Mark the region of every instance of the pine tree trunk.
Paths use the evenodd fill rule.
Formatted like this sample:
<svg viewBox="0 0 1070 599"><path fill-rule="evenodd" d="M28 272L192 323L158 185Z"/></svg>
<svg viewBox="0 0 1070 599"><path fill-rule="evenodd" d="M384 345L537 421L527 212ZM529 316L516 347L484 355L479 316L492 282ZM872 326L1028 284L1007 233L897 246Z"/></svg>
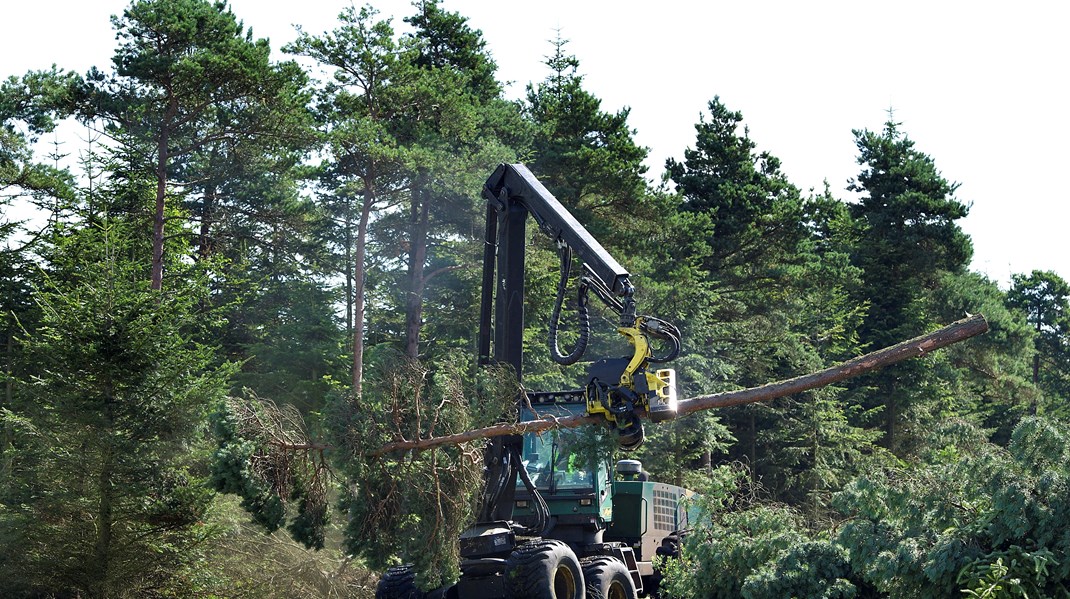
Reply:
<svg viewBox="0 0 1070 599"><path fill-rule="evenodd" d="M156 198L153 225L153 252L151 270L151 288L158 291L162 289L165 215L165 206L169 158L170 126L178 111L177 101L168 89L170 98L169 103L162 122L157 145L157 164L156 169L157 183Z"/></svg>
<svg viewBox="0 0 1070 599"><path fill-rule="evenodd" d="M14 350L14 325L15 317L13 313L5 316L5 321L8 323L6 333L6 342L5 355L6 353L5 368L6 373L5 380L5 389L4 394L5 400L4 407L8 408L12 408L13 398Z"/></svg>
<svg viewBox="0 0 1070 599"><path fill-rule="evenodd" d="M354 326L354 301L353 246L354 239L352 229L352 207L351 198L346 197L345 204L343 227L344 243L344 260L343 269L345 281L346 316L346 338L352 341Z"/></svg>
<svg viewBox="0 0 1070 599"><path fill-rule="evenodd" d="M215 185L210 184L205 187L201 220L198 238L198 256L202 259L208 258L212 252L211 233L212 216L214 211L217 191Z"/></svg>
<svg viewBox="0 0 1070 599"><path fill-rule="evenodd" d="M12 410L13 396L14 343L13 315L6 315L5 320L8 324L6 332L5 354L6 352L5 369L6 373L4 387L4 403L2 407ZM0 435L0 495L6 495L13 465L13 455L7 450L13 439L13 424L5 419L4 427Z"/></svg>
<svg viewBox="0 0 1070 599"><path fill-rule="evenodd" d="M409 287L406 310L406 355L413 359L419 358L419 348L422 325L422 303L425 283L424 274L427 255L427 240L429 213L429 193L421 187L414 195L414 201L411 210L410 226L412 233L409 264Z"/></svg>
<svg viewBox="0 0 1070 599"><path fill-rule="evenodd" d="M364 342L363 337L365 313L366 278L366 267L365 263L368 225L371 211L376 201L373 175L364 179L364 194L353 259L353 325L352 329L353 341L352 386L355 403L359 405L362 394Z"/></svg>
<svg viewBox="0 0 1070 599"><path fill-rule="evenodd" d="M166 128L160 135L158 143L157 173L157 187L153 226L153 249L151 271L151 289L156 290L162 290L163 266L164 228L165 220L165 203L167 179L167 144L168 140Z"/></svg>

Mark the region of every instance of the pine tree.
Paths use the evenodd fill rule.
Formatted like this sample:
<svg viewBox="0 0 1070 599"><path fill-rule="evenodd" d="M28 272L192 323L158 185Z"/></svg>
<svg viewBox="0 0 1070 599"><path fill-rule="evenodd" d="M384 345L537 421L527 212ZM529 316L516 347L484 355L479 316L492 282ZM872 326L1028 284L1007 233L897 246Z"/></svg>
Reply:
<svg viewBox="0 0 1070 599"><path fill-rule="evenodd" d="M333 79L318 92L315 111L326 136L327 159L321 167L321 181L327 192L325 211L339 227L339 235L332 239L343 255L341 269L346 281L347 328L352 343L351 390L357 401L362 394L364 362L368 272L368 227L377 211L400 201L398 194L407 187L402 168L408 159L407 149L401 146L391 126L410 102L412 70L405 65L407 58L398 46L390 20L377 20L377 12L369 6L358 10L350 6L339 15L340 23L335 30L315 36L303 32L294 43L284 48L287 52L311 58L333 71Z"/></svg>
<svg viewBox="0 0 1070 599"><path fill-rule="evenodd" d="M255 40L224 3L213 3L207 0L134 0L121 17L112 18L120 44L113 57L114 71L111 75L95 69L88 74L82 106L83 118L105 120L107 133L122 146L138 168L150 167L155 179L155 205L152 212L153 234L151 281L154 289L162 289L167 205L175 191L172 183L198 183L205 192L199 216L208 229L201 234L203 255L214 218L214 198L220 184L215 159L236 158L240 143L267 136L285 137L293 132L294 120L281 115L302 100L294 85L299 88L305 75L293 65L272 65L267 40ZM195 168L199 156L201 169Z"/></svg>
<svg viewBox="0 0 1070 599"><path fill-rule="evenodd" d="M470 287L462 291L440 277L432 290L430 280L462 269L477 270L471 267L478 263L480 218L485 212L483 201L473 193L500 162L513 162L527 130L514 104L502 98L502 86L495 78L497 67L487 50L481 31L472 29L464 16L443 10L437 0L424 0L414 5L419 11L405 20L416 28L401 40L413 53L411 60L418 76L417 95L419 102L413 103L411 112L397 122L398 138L412 150L415 160L409 166L412 188L408 196L407 223L394 225L385 220L386 229L405 242L408 261L404 282L396 287L405 294L405 352L413 360L424 355L424 304L431 303L439 309L436 320L461 319L475 329L474 313L464 307L473 304L475 288L470 277L460 279ZM431 339L449 346L453 341L432 334ZM460 339L462 345L470 346L467 338Z"/></svg>
<svg viewBox="0 0 1070 599"><path fill-rule="evenodd" d="M670 158L666 164L667 172L683 199L681 210L711 215L713 229L706 234L711 256L706 261L707 269L722 287L747 290L780 285L782 270L798 258L797 245L805 236L801 195L780 169L780 160L768 152L756 152L757 145L749 136L741 112L729 110L717 97L708 104L709 116L703 115L696 125L696 147L685 149L683 163Z"/></svg>
<svg viewBox="0 0 1070 599"><path fill-rule="evenodd" d="M1032 383L1041 389L1053 405L1060 405L1070 394L1070 378L1067 374L1070 366L1070 285L1053 271L1034 271L1028 275L1020 274L1012 275L1012 285L1007 294L1007 305L1024 314L1035 332L1035 344L1032 363ZM1030 409L1035 415L1037 408L1035 400Z"/></svg>

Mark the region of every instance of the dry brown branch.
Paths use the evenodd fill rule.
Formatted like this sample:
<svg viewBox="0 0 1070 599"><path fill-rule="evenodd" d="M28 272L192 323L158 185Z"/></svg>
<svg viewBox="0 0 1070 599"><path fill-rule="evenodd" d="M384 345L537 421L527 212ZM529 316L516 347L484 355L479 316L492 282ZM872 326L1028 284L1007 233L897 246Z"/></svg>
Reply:
<svg viewBox="0 0 1070 599"><path fill-rule="evenodd" d="M690 398L679 402L677 417L699 411L771 400L818 388L877 370L910 358L920 357L942 348L986 332L989 326L984 317L978 314L956 322L935 331L853 359L817 372L757 387ZM602 423L601 417L580 415L561 418L550 418L514 423L500 424L450 435L390 443L371 453L369 457L376 457L400 450L420 450L447 445L456 445L493 437L543 431L558 428L574 428Z"/></svg>
<svg viewBox="0 0 1070 599"><path fill-rule="evenodd" d="M331 446L311 440L305 429L303 419L299 411L292 405L279 405L269 400L260 398L250 393L248 398L230 398L228 406L237 423L238 432L241 437L256 441L259 447L249 458L250 470L285 501L290 497L295 485L301 485L304 497L310 509L325 509L327 500L327 485L334 476L326 459L325 452Z"/></svg>

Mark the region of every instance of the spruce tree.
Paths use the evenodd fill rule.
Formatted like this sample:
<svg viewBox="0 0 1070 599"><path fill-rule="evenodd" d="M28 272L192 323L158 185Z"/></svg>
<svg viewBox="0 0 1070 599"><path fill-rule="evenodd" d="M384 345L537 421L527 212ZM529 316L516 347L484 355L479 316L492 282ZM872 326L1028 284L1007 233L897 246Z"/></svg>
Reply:
<svg viewBox="0 0 1070 599"><path fill-rule="evenodd" d="M704 365L695 378L712 391L757 385L815 370L827 362L851 356L856 342L854 333L860 314L848 294L858 283L859 270L848 263L852 232L846 208L828 192L805 199L782 171L778 157L758 150L743 122L743 116L714 98L697 124L695 146L685 150L683 161L668 160L665 168L679 195L679 219L692 224L691 244L675 244L689 260L699 255L703 293L693 298L686 320L700 324L690 327L689 345L701 351ZM722 414L738 442L728 455L749 465L755 482L760 479L776 497L797 501L819 488L824 492L850 471L861 467L859 457L868 451L863 434L842 424L842 400L831 390L810 395L799 402L791 399L730 409ZM828 467L830 457L837 456L835 468ZM684 356L681 361L697 361L698 356Z"/></svg>
<svg viewBox="0 0 1070 599"><path fill-rule="evenodd" d="M635 131L628 126L629 108L611 112L603 109L601 100L585 88L578 58L566 52L567 40L558 35L552 42L552 54L544 61L550 72L542 82L528 84L524 111L536 128L532 148L534 159L528 166L540 180L581 222L586 224L596 238L605 240L607 247L614 247L614 238L631 229L627 217L635 215L646 194L646 167L643 163L649 151L634 141Z"/></svg>
<svg viewBox="0 0 1070 599"><path fill-rule="evenodd" d="M947 181L937 170L933 159L918 150L894 121L888 121L881 132L853 131L859 154L857 160L863 169L847 189L861 193L860 201L849 206L860 236L852 262L862 270L863 283L856 301L869 306L859 334L864 347L877 348L920 334L932 322L933 312L927 300L927 290L937 288L944 273L962 272L968 266L972 251L970 240L955 221L967 215L968 207L953 197L958 185ZM882 408L885 447L898 451L909 448L910 430L902 430L905 424L923 422L932 415L933 406L922 405L933 395L925 390L931 371L925 362L915 361L887 369L857 384L873 386L867 408Z"/></svg>
<svg viewBox="0 0 1070 599"><path fill-rule="evenodd" d="M131 260L133 239L125 223L93 220L80 227L61 230L49 255L48 278L33 296L42 314L37 328L19 340L34 369L16 381L19 399L5 417L16 424L14 482L17 493L6 497L0 516L5 536L0 564L5 594L79 594L95 597L193 592L191 568L210 529L201 526L212 497L194 462L208 408L224 394L229 367L218 367L212 349L193 341L205 317L197 311L206 289L203 279L191 278L162 295L151 292L144 265Z"/></svg>
<svg viewBox="0 0 1070 599"><path fill-rule="evenodd" d="M586 88L578 57L567 52L567 41L559 34L551 42L551 54L543 61L549 71L542 81L528 84L522 110L534 129L528 166L539 180L614 257L631 272L642 312L651 314L653 294L647 292L659 268L667 266L645 261L651 239L664 239L659 221L672 211L657 212L668 204L668 198L651 193L645 175L648 150L635 142L635 131L628 125L629 109L606 110L599 98ZM551 242L536 232L534 250L528 252L527 305L531 350L525 350L525 378L541 389L567 388L577 384L577 372L554 364L545 349L547 325L556 295L560 261ZM610 327L595 327L588 348L588 355L614 355L621 350L621 337ZM575 338L572 320L574 305L565 304L561 345L566 346ZM594 319L618 320L616 315L602 309L601 302L591 301Z"/></svg>

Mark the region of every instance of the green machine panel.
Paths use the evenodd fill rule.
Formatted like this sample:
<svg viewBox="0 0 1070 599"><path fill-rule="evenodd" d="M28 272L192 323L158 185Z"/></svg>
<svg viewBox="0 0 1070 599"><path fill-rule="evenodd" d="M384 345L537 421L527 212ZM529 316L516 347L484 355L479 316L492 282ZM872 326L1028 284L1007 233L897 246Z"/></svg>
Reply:
<svg viewBox="0 0 1070 599"><path fill-rule="evenodd" d="M638 553L641 560L649 561L662 540L673 532L687 528L694 515L688 513L688 499L694 496L693 492L670 484L642 481L618 481L613 483L613 517L605 535L606 541L621 541L633 547Z"/></svg>

